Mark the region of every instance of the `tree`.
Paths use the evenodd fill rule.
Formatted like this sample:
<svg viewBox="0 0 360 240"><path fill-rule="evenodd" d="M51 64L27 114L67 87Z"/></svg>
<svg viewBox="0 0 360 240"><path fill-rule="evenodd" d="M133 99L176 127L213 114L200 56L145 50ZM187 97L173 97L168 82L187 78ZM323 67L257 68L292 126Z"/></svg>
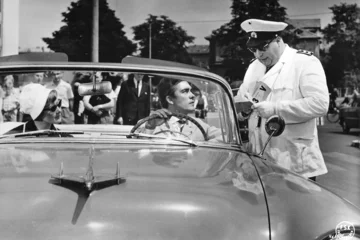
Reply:
<svg viewBox="0 0 360 240"><path fill-rule="evenodd" d="M327 77L328 83L337 86L344 86L344 85L348 78L348 74L355 76L358 76L355 73L359 71L360 55L360 10L356 4L349 4L344 3L330 7L333 13L332 23L326 26L323 31L324 37L326 41L332 44L326 57L328 60L325 64L325 70Z"/></svg>
<svg viewBox="0 0 360 240"><path fill-rule="evenodd" d="M151 27L151 43L152 47L151 49L152 55L151 57L156 59L167 60L184 63L192 63L191 58L187 52L186 48L186 44L193 43L194 37L187 35L186 31L180 27L173 21L166 16L159 16L149 15L145 22L137 26L132 27L134 34L134 40L139 42L140 48L140 56L148 58L149 57L150 35L150 25Z"/></svg>
<svg viewBox="0 0 360 240"><path fill-rule="evenodd" d="M231 11L232 19L227 23L223 25L218 29L214 30L210 38L215 40L218 45L223 46L223 53L224 63L233 68L232 74L237 76L242 76L251 59L254 58L253 54L248 51L246 47L246 42L248 38L247 34L241 28L241 23L250 18L255 18L264 20L281 21L286 21L286 8L281 6L277 0L269 0L265 1L261 0L233 0L232 2ZM286 37L291 35L287 34Z"/></svg>
<svg viewBox="0 0 360 240"><path fill-rule="evenodd" d="M64 25L59 30L52 33L53 38L43 38L43 41L48 44L48 47L55 52L63 52L67 54L70 61L91 61L91 52L92 47L91 43L92 35L92 21L93 17L92 10L92 1L86 0L80 0L76 2L71 2L71 4L67 11L62 13ZM124 26L115 15L114 11L110 9L106 0L99 0L99 62L120 62L122 58L133 53L136 49L136 44L132 43L125 35L125 32L122 30Z"/></svg>

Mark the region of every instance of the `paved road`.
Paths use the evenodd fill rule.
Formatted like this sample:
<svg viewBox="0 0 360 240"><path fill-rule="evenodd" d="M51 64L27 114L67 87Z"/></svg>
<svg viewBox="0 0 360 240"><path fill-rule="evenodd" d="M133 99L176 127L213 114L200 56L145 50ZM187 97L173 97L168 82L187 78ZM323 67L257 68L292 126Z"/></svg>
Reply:
<svg viewBox="0 0 360 240"><path fill-rule="evenodd" d="M320 147L322 151L329 172L327 174L318 177L318 183L324 186L352 202L356 205L360 207L360 149L351 146L351 141L360 139L360 129L351 129L350 134L343 134L339 124L325 123L325 126L318 126Z"/></svg>

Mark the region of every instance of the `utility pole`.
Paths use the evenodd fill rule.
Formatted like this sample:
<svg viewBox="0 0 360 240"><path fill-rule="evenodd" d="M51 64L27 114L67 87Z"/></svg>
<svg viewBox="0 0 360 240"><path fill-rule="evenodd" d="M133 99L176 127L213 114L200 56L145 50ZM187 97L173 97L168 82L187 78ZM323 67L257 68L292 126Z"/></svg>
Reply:
<svg viewBox="0 0 360 240"><path fill-rule="evenodd" d="M152 57L152 23L149 23L149 59L153 58ZM150 94L149 99L150 109L153 110L155 109L152 109L152 99L154 94L152 90L153 90L152 87L152 76L149 76L149 82Z"/></svg>
<svg viewBox="0 0 360 240"><path fill-rule="evenodd" d="M150 23L149 30L149 57L151 60L152 56L152 23Z"/></svg>
<svg viewBox="0 0 360 240"><path fill-rule="evenodd" d="M93 17L92 36L92 62L98 62L99 60L99 0L93 0Z"/></svg>

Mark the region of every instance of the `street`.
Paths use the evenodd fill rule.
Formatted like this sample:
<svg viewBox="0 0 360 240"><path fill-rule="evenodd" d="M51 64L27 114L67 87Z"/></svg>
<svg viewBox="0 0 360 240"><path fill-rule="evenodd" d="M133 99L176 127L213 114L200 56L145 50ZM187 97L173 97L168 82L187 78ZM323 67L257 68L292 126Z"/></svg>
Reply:
<svg viewBox="0 0 360 240"><path fill-rule="evenodd" d="M360 129L351 129L349 134L342 133L341 126L337 123L329 123L325 121L325 125L318 127L319 133L319 140L321 149L328 169L328 173L317 178L317 182L358 206L360 207L360 149L351 146L351 141L360 139Z"/></svg>

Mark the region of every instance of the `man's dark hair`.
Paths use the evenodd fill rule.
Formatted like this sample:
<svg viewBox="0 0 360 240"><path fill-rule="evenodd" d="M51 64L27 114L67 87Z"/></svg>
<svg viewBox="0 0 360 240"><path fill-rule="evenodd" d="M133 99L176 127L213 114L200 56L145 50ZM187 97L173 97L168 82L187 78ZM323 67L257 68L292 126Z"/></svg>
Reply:
<svg viewBox="0 0 360 240"><path fill-rule="evenodd" d="M175 87L178 83L183 81L184 80L169 78L163 78L159 83L157 87L159 98L161 105L162 108L168 108L168 103L166 99L167 96L174 97L175 97Z"/></svg>

